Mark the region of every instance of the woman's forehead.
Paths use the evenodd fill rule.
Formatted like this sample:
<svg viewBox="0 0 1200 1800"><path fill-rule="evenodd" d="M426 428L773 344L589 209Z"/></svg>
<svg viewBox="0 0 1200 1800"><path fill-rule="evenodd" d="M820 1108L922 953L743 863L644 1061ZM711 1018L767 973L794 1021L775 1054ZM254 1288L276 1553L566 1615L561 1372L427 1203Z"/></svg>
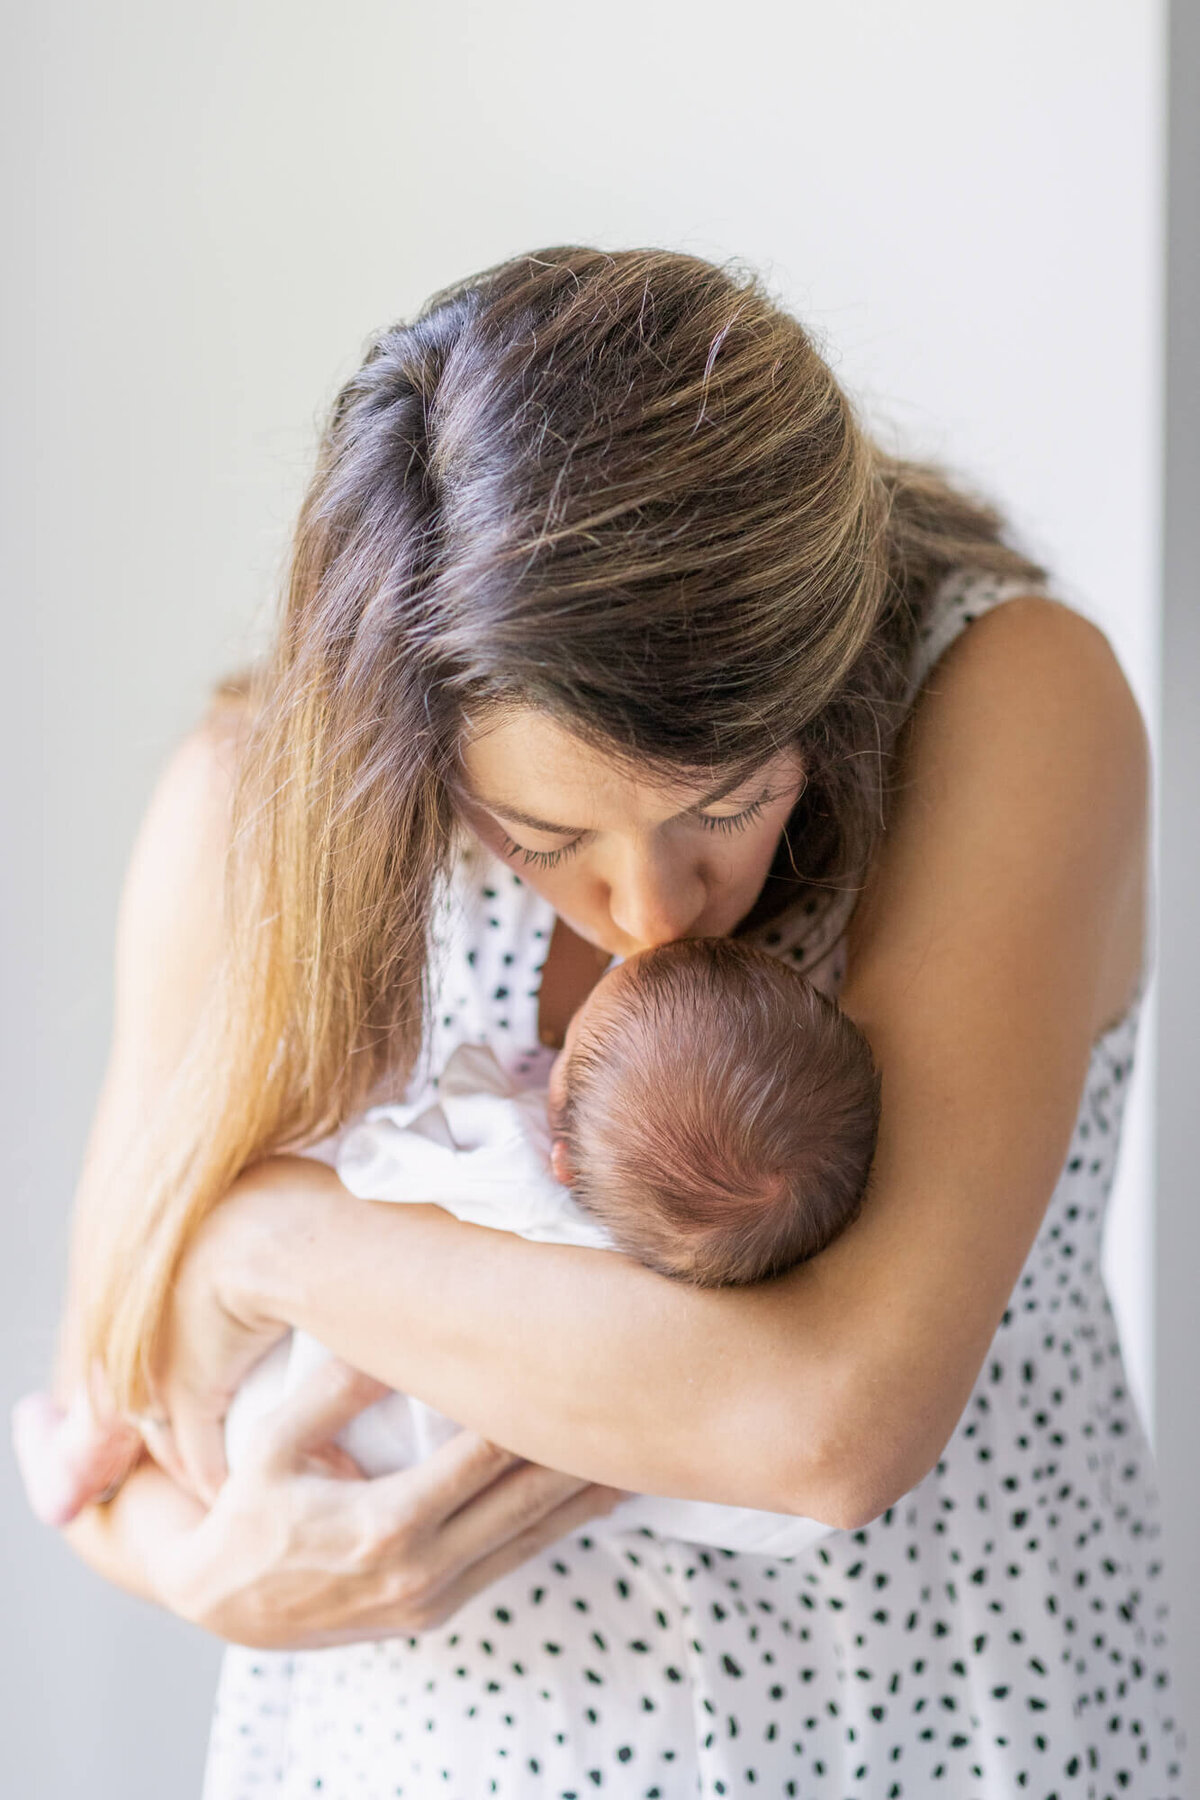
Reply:
<svg viewBox="0 0 1200 1800"><path fill-rule="evenodd" d="M513 708L468 737L460 752L471 798L503 817L531 828L559 826L576 830L601 828L603 824L660 821L701 802L711 804L761 775L764 762L742 770L698 769L667 778L658 770L641 774L626 761L576 737L547 713L534 708Z"/></svg>

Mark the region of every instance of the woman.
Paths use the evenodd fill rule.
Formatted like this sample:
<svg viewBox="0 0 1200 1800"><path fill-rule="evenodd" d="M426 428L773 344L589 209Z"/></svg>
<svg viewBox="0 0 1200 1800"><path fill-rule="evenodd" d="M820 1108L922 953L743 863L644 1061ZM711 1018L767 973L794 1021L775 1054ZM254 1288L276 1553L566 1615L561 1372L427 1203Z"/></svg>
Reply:
<svg viewBox="0 0 1200 1800"><path fill-rule="evenodd" d="M122 908L115 1048L80 1197L62 1370L98 1361L153 1452L108 1505L89 1507L67 1534L93 1567L229 1639L206 1793L454 1795L926 1794L1177 1792L1151 1474L1099 1271L1099 1241L1144 982L1147 748L1139 713L1103 634L1043 591L1043 571L1008 545L993 511L871 442L809 339L757 286L688 256L566 248L515 259L432 299L414 325L383 333L336 401L298 529L286 610L270 665L229 690L165 775L138 844ZM475 1037L535 1083L608 958L681 935L744 934L811 971L866 1031L883 1074L883 1121L867 1207L835 1246L775 1283L695 1291L625 1261L468 1228L434 1209L369 1207L347 1197L322 1156L342 1123ZM799 1512L835 1528L810 1555L776 1564L606 1533L602 1513L625 1488ZM329 1439L386 1384L417 1394L469 1428L421 1468L362 1484L329 1457ZM223 1482L220 1420L240 1375L292 1324L342 1357L282 1409L254 1461Z"/></svg>

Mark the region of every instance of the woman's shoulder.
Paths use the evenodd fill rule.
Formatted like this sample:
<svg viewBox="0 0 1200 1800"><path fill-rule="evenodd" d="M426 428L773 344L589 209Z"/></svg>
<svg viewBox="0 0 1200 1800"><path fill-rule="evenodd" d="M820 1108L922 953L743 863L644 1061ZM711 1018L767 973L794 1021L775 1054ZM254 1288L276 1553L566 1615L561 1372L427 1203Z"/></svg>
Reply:
<svg viewBox="0 0 1200 1800"><path fill-rule="evenodd" d="M1066 629L1103 638L1100 628L1080 609L1059 597L1048 582L1024 576L1000 576L993 572L964 566L949 572L936 587L924 605L909 669L909 701L913 704L926 680L960 638L977 643L981 637L989 641L996 631L996 621L1003 621L1002 634L1013 642L1022 633L1042 630L1038 620L1066 621Z"/></svg>
<svg viewBox="0 0 1200 1800"><path fill-rule="evenodd" d="M1097 868L1108 855L1107 879L1125 884L1135 967L1142 943L1141 879L1148 800L1149 745L1144 719L1113 646L1104 631L1083 612L1034 582L961 569L945 579L927 605L912 660L908 719L898 747L893 817L877 853L894 865L897 837L914 843L954 793L987 795L991 831L1006 830L1013 838L1013 853L1040 842L1048 859L1073 840L1082 848L1080 821L1093 817ZM863 893L855 884L830 907L814 937L811 902L783 911L755 936L762 946L794 961L831 995L839 996L846 972L847 930L864 916ZM958 841L965 845L979 822L964 816Z"/></svg>
<svg viewBox="0 0 1200 1800"><path fill-rule="evenodd" d="M1150 757L1147 727L1117 653L1104 631L1077 609L1047 594L1028 593L985 608L943 648L916 698L899 758L896 807L853 922L859 949L916 896L913 930L919 938L935 894L958 907L962 931L973 937L990 917L994 933L1012 937L1014 966L1058 935L1089 963L1103 1022L1144 985Z"/></svg>
<svg viewBox="0 0 1200 1800"><path fill-rule="evenodd" d="M1063 736L1064 753L1072 737L1112 734L1114 755L1137 763L1145 758L1148 740L1140 708L1113 644L1101 626L1075 605L1026 583L978 577L956 583L932 610L915 659L913 705L914 723L937 709L939 699L959 697L954 709L954 724L965 739L1013 723L1014 716L1049 718ZM1003 721L995 712L1003 706Z"/></svg>
<svg viewBox="0 0 1200 1800"><path fill-rule="evenodd" d="M1080 802L1117 800L1114 781L1138 803L1148 774L1149 742L1145 722L1114 645L1102 627L1080 607L1059 597L1047 583L959 568L944 580L926 607L911 666L909 738L918 735L940 741L943 756L969 755L976 744L982 754L1009 736L1015 750L1042 756L1047 772Z"/></svg>

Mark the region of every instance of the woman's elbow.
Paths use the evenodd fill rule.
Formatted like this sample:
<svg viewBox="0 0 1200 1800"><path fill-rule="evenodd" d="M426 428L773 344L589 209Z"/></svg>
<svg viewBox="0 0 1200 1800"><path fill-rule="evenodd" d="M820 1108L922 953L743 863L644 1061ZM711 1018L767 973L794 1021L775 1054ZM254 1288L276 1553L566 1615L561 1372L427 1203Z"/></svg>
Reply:
<svg viewBox="0 0 1200 1800"><path fill-rule="evenodd" d="M865 1484L846 1485L821 1503L818 1520L837 1529L849 1531L861 1530L877 1519L891 1507L909 1490L908 1486L898 1487L892 1483Z"/></svg>
<svg viewBox="0 0 1200 1800"><path fill-rule="evenodd" d="M877 1472L865 1467L856 1470L834 1469L822 1477L815 1474L809 1462L785 1487L774 1510L800 1517L812 1519L833 1529L850 1531L862 1529L891 1507L908 1489L880 1477Z"/></svg>
<svg viewBox="0 0 1200 1800"><path fill-rule="evenodd" d="M940 1433L932 1441L922 1426L908 1420L899 1429L883 1430L875 1420L852 1425L843 1417L815 1449L811 1440L775 1474L781 1485L779 1510L810 1518L840 1530L862 1530L908 1494L935 1467L948 1433Z"/></svg>

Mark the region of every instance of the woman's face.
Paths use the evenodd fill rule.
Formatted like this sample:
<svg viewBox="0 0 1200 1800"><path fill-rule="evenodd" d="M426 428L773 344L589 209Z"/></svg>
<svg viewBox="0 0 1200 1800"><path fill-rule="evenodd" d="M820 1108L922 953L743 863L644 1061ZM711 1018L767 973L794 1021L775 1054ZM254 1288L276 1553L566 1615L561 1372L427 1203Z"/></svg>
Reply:
<svg viewBox="0 0 1200 1800"><path fill-rule="evenodd" d="M463 806L469 823L492 852L511 866L584 939L622 958L676 938L728 935L751 909L767 877L781 833L805 779L797 752L788 748L732 786L718 778L674 785L636 778L573 736L548 715L533 708L516 708L481 726L462 749L468 795Z"/></svg>

